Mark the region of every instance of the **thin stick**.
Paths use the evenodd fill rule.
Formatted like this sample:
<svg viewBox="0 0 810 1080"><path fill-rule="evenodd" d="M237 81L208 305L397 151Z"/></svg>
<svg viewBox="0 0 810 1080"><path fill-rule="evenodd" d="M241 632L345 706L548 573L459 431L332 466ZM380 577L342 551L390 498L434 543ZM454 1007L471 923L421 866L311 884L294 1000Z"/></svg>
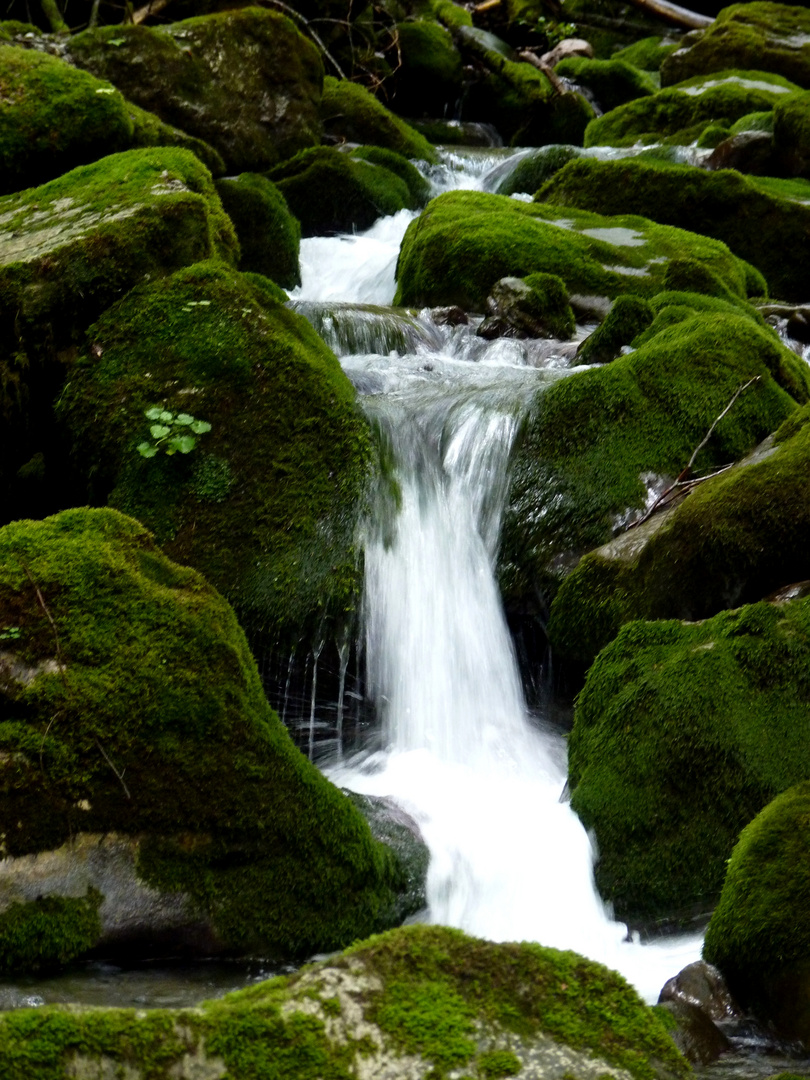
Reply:
<svg viewBox="0 0 810 1080"><path fill-rule="evenodd" d="M712 17L696 13L666 0L630 0L636 7L672 25L689 29L703 29L709 26L713 21Z"/></svg>
<svg viewBox="0 0 810 1080"><path fill-rule="evenodd" d="M98 748L104 758L109 765L121 784L127 798L131 800L131 795L123 777L123 773L118 770L98 739L97 737L95 741Z"/></svg>

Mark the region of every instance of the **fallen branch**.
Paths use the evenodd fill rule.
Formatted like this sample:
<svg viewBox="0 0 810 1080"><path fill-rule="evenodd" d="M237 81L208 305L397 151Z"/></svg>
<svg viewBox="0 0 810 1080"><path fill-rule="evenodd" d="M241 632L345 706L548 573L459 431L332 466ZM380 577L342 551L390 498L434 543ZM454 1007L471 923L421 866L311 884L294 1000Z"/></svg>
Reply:
<svg viewBox="0 0 810 1080"><path fill-rule="evenodd" d="M728 413L742 393L752 385L760 380L760 376L756 376L738 387L721 413L715 418L703 439L694 450L687 464L673 483L659 495L644 515L628 525L627 530L645 523L671 494L676 491L680 494L686 490L690 490L695 486L731 468L732 464L725 466L701 477L691 478L690 475L696 459L701 450L705 447L719 423Z"/></svg>
<svg viewBox="0 0 810 1080"><path fill-rule="evenodd" d="M712 17L697 13L666 0L630 0L636 7L674 26L689 29L703 29L711 25L714 20Z"/></svg>
<svg viewBox="0 0 810 1080"><path fill-rule="evenodd" d="M523 50L517 54L519 59L529 63L546 76L557 94L562 94L566 92L566 88L550 66L542 61L537 55L528 50Z"/></svg>

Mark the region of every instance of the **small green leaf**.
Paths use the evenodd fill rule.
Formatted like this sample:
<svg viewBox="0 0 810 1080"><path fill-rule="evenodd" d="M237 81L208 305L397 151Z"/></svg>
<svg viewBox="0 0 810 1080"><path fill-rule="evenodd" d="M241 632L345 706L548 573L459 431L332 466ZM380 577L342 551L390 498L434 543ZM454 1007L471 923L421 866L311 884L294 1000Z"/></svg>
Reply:
<svg viewBox="0 0 810 1080"><path fill-rule="evenodd" d="M108 38L107 45L114 46L120 46L126 43L126 38L114 38L109 40Z"/></svg>
<svg viewBox="0 0 810 1080"><path fill-rule="evenodd" d="M172 453L176 450L184 454L190 453L194 448L196 444L196 439L190 435L174 436L169 443L170 448L166 453Z"/></svg>
<svg viewBox="0 0 810 1080"><path fill-rule="evenodd" d="M184 413L179 413L175 418L175 423L188 426L194 424L194 417L188 414Z"/></svg>
<svg viewBox="0 0 810 1080"><path fill-rule="evenodd" d="M158 452L156 447L146 442L141 442L137 448L138 452L145 458L150 458L155 456Z"/></svg>
<svg viewBox="0 0 810 1080"><path fill-rule="evenodd" d="M174 418L174 414L168 411L163 410L159 418L163 423L171 423Z"/></svg>
<svg viewBox="0 0 810 1080"><path fill-rule="evenodd" d="M191 430L196 434L200 435L209 432L211 429L211 424L208 422L200 420L195 420L191 425Z"/></svg>
<svg viewBox="0 0 810 1080"><path fill-rule="evenodd" d="M156 420L160 418L163 412L162 408L157 406L153 406L145 410L145 414L146 418L152 420Z"/></svg>
<svg viewBox="0 0 810 1080"><path fill-rule="evenodd" d="M157 440L164 438L170 434L171 429L165 425L159 424L153 424L150 428L150 432L153 438Z"/></svg>

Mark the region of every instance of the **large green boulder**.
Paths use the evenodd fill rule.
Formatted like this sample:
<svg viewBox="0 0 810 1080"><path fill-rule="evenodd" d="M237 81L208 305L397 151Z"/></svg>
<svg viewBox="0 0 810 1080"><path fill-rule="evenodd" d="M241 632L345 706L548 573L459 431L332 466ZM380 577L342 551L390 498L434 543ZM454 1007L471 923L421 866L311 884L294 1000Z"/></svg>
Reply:
<svg viewBox="0 0 810 1080"><path fill-rule="evenodd" d="M224 208L234 225L240 245L239 270L258 273L270 278L285 289L292 289L301 284L299 258L300 224L291 212L281 192L270 180L260 174L244 173L238 176L217 180L215 186Z"/></svg>
<svg viewBox="0 0 810 1080"><path fill-rule="evenodd" d="M666 58L661 67L662 87L699 75L706 75L733 69L774 72L805 88L810 88L810 13L805 6L756 1L751 3L741 3L725 8L706 31L695 34L692 41Z"/></svg>
<svg viewBox="0 0 810 1080"><path fill-rule="evenodd" d="M546 203L609 214L640 214L660 223L689 229L724 242L736 254L754 265L765 277L771 293L786 300L801 301L806 298L810 259L810 183L766 181L726 169L714 172L647 159L626 159L613 161L579 158L556 172L536 196Z"/></svg>
<svg viewBox="0 0 810 1080"><path fill-rule="evenodd" d="M740 829L778 793L810 775L810 601L800 600L780 605L762 603L719 614L705 622L632 622L596 658L578 697L569 748L569 774L573 806L587 828L594 830L599 853L595 870L597 886L621 916L647 918L677 914L685 916L710 909L720 893L727 862ZM719 956L707 949L706 959L718 964ZM742 921L747 917L740 907L733 914ZM801 872L795 861L790 872Z"/></svg>
<svg viewBox="0 0 810 1080"><path fill-rule="evenodd" d="M758 70L730 70L727 64L725 69L715 75L694 77L618 107L589 123L584 136L584 146L632 146L638 143L656 143L664 141L686 145L693 143L708 126L718 124L727 127L746 114L771 109L781 97L799 89L797 85L777 75Z"/></svg>
<svg viewBox="0 0 810 1080"><path fill-rule="evenodd" d="M364 87L356 83L327 76L324 80L323 93L320 110L325 132L331 136L351 142L373 145L392 150L406 157L432 162L436 160L436 151L426 139L383 105Z"/></svg>
<svg viewBox="0 0 810 1080"><path fill-rule="evenodd" d="M635 99L650 96L658 90L657 82L647 73L620 59L602 60L579 57L568 57L555 66L555 74L587 88L591 91L602 110L606 112Z"/></svg>
<svg viewBox="0 0 810 1080"><path fill-rule="evenodd" d="M612 297L628 292L650 297L661 290L669 258L690 257L707 264L738 297L745 297L748 290L762 291L763 279L719 242L677 229L659 226L641 217L610 217L537 203L527 203L498 195L464 191L444 194L431 201L418 219L409 226L401 246L397 269L397 304L417 306L459 305L467 310L483 311L491 286L502 277L521 277L540 271L561 276L571 295Z"/></svg>
<svg viewBox="0 0 810 1080"><path fill-rule="evenodd" d="M284 15L265 9L250 7L185 20L159 29L138 25L118 25L87 30L68 40L65 55L71 62L116 86L128 99L172 125L211 144L220 153L229 172L262 171L321 139L319 111L324 71L318 50Z"/></svg>
<svg viewBox="0 0 810 1080"><path fill-rule="evenodd" d="M212 168L220 164L214 151L199 141L185 136L129 102L109 83L77 69L54 55L9 45L0 45L0 84L14 87L13 93L0 100L0 195L40 184L76 167L115 152L138 146L184 144Z"/></svg>
<svg viewBox="0 0 810 1080"><path fill-rule="evenodd" d="M413 117L453 115L462 92L462 60L449 31L434 20L419 20L398 23L392 30L396 44L398 64L391 78L393 90L392 104L400 114Z"/></svg>
<svg viewBox="0 0 810 1080"><path fill-rule="evenodd" d="M730 858L720 899L708 926L704 948L705 959L719 967L740 1003L784 1038L810 1047L810 871L810 782L805 781L778 795L743 830Z"/></svg>
<svg viewBox="0 0 810 1080"><path fill-rule="evenodd" d="M166 1075L227 1076L233 1080L315 1080L326 1076L342 1080L373 1075L399 1080L417 1076L443 1080L453 1076L547 1078L615 1076L633 1080L686 1080L692 1070L674 1047L664 1024L619 975L580 956L532 944L493 944L444 927L415 925L369 939L339 955L190 1010L152 1011L51 1008L4 1013L0 1019L0 1067L7 1080L30 1080L32 1061L41 1080L120 1074L138 1080Z"/></svg>
<svg viewBox="0 0 810 1080"><path fill-rule="evenodd" d="M381 216L393 214L405 208L415 209L418 204L406 180L397 172L366 158L347 154L332 147L323 146L305 150L272 170L269 174L298 220L304 237L368 229Z"/></svg>
<svg viewBox="0 0 810 1080"><path fill-rule="evenodd" d="M3 520L16 515L7 499L8 487L19 468L37 454L52 448L59 459L64 451L55 449L59 434L52 421L52 402L59 392L87 327L108 307L142 280L154 280L192 262L212 258L236 262L239 247L231 224L223 211L209 173L188 150L156 148L128 151L79 168L40 187L0 199L4 230L0 238L0 479Z"/></svg>
<svg viewBox="0 0 810 1080"><path fill-rule="evenodd" d="M354 391L335 357L303 318L285 307L285 295L263 277L239 274L219 264L203 263L138 288L106 312L88 331L86 345L59 403L59 416L70 432L76 466L91 502L107 502L146 523L171 557L197 568L233 603L251 634L293 639L353 604L359 579L353 535L370 459L368 428L356 405ZM210 427L197 436L186 417ZM191 438L191 444L174 444L174 438Z"/></svg>
<svg viewBox="0 0 810 1080"><path fill-rule="evenodd" d="M6 856L21 856L49 851L84 833L116 833L139 838L138 877L161 893L185 893L211 921L220 943L233 950L302 955L343 945L385 923L400 872L391 853L375 843L359 811L299 753L263 695L259 674L231 608L197 571L170 562L141 524L110 509L75 509L38 522L20 521L0 529L0 745L0 822ZM5 967L14 967L15 947L31 949L31 931L49 915L32 901L0 914L0 953Z"/></svg>
<svg viewBox="0 0 810 1080"><path fill-rule="evenodd" d="M786 387L807 399L810 389L806 366L779 342L775 334L734 309L697 311L686 308L631 352L601 367L564 377L537 394L516 454L510 498L502 533L500 577L507 602L523 607L540 593L550 600L563 573L582 552L603 543L644 508L668 482L678 476L736 390L752 378L759 377L719 424L695 462L698 470L712 469L742 457L797 408ZM563 592L576 577L578 569L566 579L552 609L549 633L556 657L588 663L604 642L604 626L614 609L602 612L599 603L609 604L591 583L593 601L584 617L564 609ZM670 570L677 576L680 566L674 559Z"/></svg>
<svg viewBox="0 0 810 1080"><path fill-rule="evenodd" d="M622 624L634 619L678 618L699 621L725 608L760 599L792 583L810 578L810 558L805 540L809 522L810 413L806 407L791 414L776 436L724 474L703 481L685 500L585 556L563 582L552 606L548 630L556 655L587 666L600 649L614 637Z"/></svg>

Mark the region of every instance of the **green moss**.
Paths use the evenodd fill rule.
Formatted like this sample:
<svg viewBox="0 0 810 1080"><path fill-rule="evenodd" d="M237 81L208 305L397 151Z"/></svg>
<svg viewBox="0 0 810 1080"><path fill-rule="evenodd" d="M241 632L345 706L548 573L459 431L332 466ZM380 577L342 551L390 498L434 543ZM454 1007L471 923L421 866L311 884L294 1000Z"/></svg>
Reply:
<svg viewBox="0 0 810 1080"><path fill-rule="evenodd" d="M0 22L0 40L7 41L11 41L17 37L22 37L28 34L39 36L41 32L38 27L32 24L15 20L4 20Z"/></svg>
<svg viewBox="0 0 810 1080"><path fill-rule="evenodd" d="M791 95L778 103L773 112L773 144L783 175L810 178L810 90L803 93Z"/></svg>
<svg viewBox="0 0 810 1080"><path fill-rule="evenodd" d="M85 30L69 39L65 51L71 62L114 84L131 101L159 117L162 121L210 144L220 154L229 173L260 172L304 148L320 142L321 126L318 111L323 79L323 68L318 49L282 14L257 7L246 7L188 19L159 29L138 25L114 25Z"/></svg>
<svg viewBox="0 0 810 1080"><path fill-rule="evenodd" d="M579 148L563 145L549 145L529 153L521 159L513 171L506 176L498 186L496 194L509 195L515 193L534 193L564 165L580 156Z"/></svg>
<svg viewBox="0 0 810 1080"><path fill-rule="evenodd" d="M103 899L102 893L91 889L86 897L45 896L26 903L13 903L0 914L0 971L11 972L57 968L69 963L92 947L99 938L101 929L98 911Z"/></svg>
<svg viewBox="0 0 810 1080"><path fill-rule="evenodd" d="M810 603L799 601L779 607L762 604L722 613L700 624L630 622L596 658L578 699L568 755L573 806L587 827L595 830L599 851L595 878L603 896L613 901L619 914L647 917L714 903L719 893L728 857L740 828L777 793L806 775L810 765L808 726L810 690Z"/></svg>
<svg viewBox="0 0 810 1080"><path fill-rule="evenodd" d="M806 290L805 282L810 264L810 244L805 243L803 221L810 221L810 210L804 203L810 194L810 185L805 182L746 177L733 170L708 171L684 166L674 166L650 160L629 160L609 162L581 159L567 165L550 179L537 196L551 204L607 213L639 213L659 222L693 230L720 240L764 275L771 292L784 299L800 301ZM761 293L762 281L752 279L747 288L749 295ZM782 257L785 250L792 252L790 260Z"/></svg>
<svg viewBox="0 0 810 1080"><path fill-rule="evenodd" d="M622 347L629 345L644 330L651 324L654 318L654 312L647 300L633 295L627 295L616 298L606 319L586 340L577 353L577 360L584 364L606 364L620 355Z"/></svg>
<svg viewBox="0 0 810 1080"><path fill-rule="evenodd" d="M493 1050L480 1055L477 1061L479 1075L490 1080L499 1080L506 1077L518 1075L522 1069L522 1064L515 1054L507 1050Z"/></svg>
<svg viewBox="0 0 810 1080"><path fill-rule="evenodd" d="M382 167L397 175L405 182L411 197L409 207L413 209L424 206L430 195L430 186L428 182L413 164L401 155L381 147L369 146L364 146L351 151L351 156L365 160Z"/></svg>
<svg viewBox="0 0 810 1080"><path fill-rule="evenodd" d="M549 336L565 340L573 336L575 329L575 319L569 303L567 290L564 281L556 275L543 273L534 273L527 276L524 280L531 290L527 313L537 318L548 332Z"/></svg>
<svg viewBox="0 0 810 1080"><path fill-rule="evenodd" d="M220 176L226 171L224 162L220 154L212 147L201 139L195 138L164 122L153 114L128 102L126 107L133 124L133 133L129 145L133 148L156 146L177 146L189 150L216 176Z"/></svg>
<svg viewBox="0 0 810 1080"><path fill-rule="evenodd" d="M384 106L367 90L358 84L328 76L324 80L321 114L325 129L331 135L340 136L349 141L374 145L393 150L403 156L432 162L436 161L436 152L427 140Z"/></svg>
<svg viewBox="0 0 810 1080"><path fill-rule="evenodd" d="M742 117L733 124L729 130L731 135L752 131L761 131L772 133L774 129L774 118L777 107L781 107L782 103L778 101L773 110L751 113ZM790 100L794 100L794 96L790 95Z"/></svg>
<svg viewBox="0 0 810 1080"><path fill-rule="evenodd" d="M705 619L727 606L758 599L785 585L810 578L810 566L805 541L808 520L810 437L806 409L793 411L779 430L778 449L703 484L667 516L655 518L629 537L626 547L619 542L586 556L563 583L552 607L549 632L556 654L588 663L617 632L621 623L640 618Z"/></svg>
<svg viewBox="0 0 810 1080"><path fill-rule="evenodd" d="M409 116L430 116L453 115L462 90L462 61L450 32L436 21L420 20L397 23L392 32L396 37L399 63L393 77L393 104L397 112Z"/></svg>
<svg viewBox="0 0 810 1080"><path fill-rule="evenodd" d="M643 71L657 72L666 57L679 48L677 43L667 43L658 35L644 38L614 53L613 58L630 64Z"/></svg>
<svg viewBox="0 0 810 1080"><path fill-rule="evenodd" d="M676 51L663 62L661 69L662 85L666 86L694 76L724 71L730 68L774 72L804 87L810 87L810 14L801 6L756 1L752 3L740 3L725 8L710 27L689 47Z"/></svg>
<svg viewBox="0 0 810 1080"><path fill-rule="evenodd" d="M646 73L622 59L600 60L577 57L570 57L558 63L555 68L555 74L587 87L594 95L602 109L606 112L635 99L652 95L658 91L657 83Z"/></svg>
<svg viewBox="0 0 810 1080"><path fill-rule="evenodd" d="M728 138L730 134L729 127L719 122L718 124L710 124L702 130L697 140L697 147L703 149L713 149Z"/></svg>
<svg viewBox="0 0 810 1080"><path fill-rule="evenodd" d="M462 26L473 26L472 16L468 9L449 0L433 0L431 7L434 14L438 21L451 30L456 30Z"/></svg>
<svg viewBox="0 0 810 1080"><path fill-rule="evenodd" d="M678 143L690 144L707 125L720 123L727 127L745 114L769 109L787 93L799 89L795 85L776 75L758 70L735 71L725 70L710 77L699 76L668 87L651 96L632 101L591 122L585 134L585 145L631 146L638 142L657 142L665 138Z"/></svg>
<svg viewBox="0 0 810 1080"><path fill-rule="evenodd" d="M77 166L126 148L132 143L133 127L126 101L111 85L73 67L56 57L41 52L0 44L0 124L0 195L42 183Z"/></svg>
<svg viewBox="0 0 810 1080"><path fill-rule="evenodd" d="M693 313L629 353L604 366L563 378L538 395L514 464L511 496L502 536L501 579L507 598L519 601L547 585L556 558L565 553L577 553L609 540L615 525L646 504L648 480L678 476L712 424L740 384L759 374L760 382L743 396L719 425L696 461L696 471L723 465L747 453L795 408L795 402L779 384L782 364L792 365L794 359L771 332L738 315ZM594 640L600 645L608 640L624 595L603 582L600 588L578 575L593 557L589 555L564 582L552 606L549 633L556 656L592 660ZM684 570L674 559L669 570L678 577ZM797 369L805 378L805 399L810 391L805 371ZM587 614L578 604L587 597Z"/></svg>
<svg viewBox="0 0 810 1080"><path fill-rule="evenodd" d="M343 153L331 147L319 147L306 150L271 171L270 176L286 200L292 212L300 220L303 237L368 229L380 216L389 215L416 204L407 183L402 177L381 164Z"/></svg>
<svg viewBox="0 0 810 1080"><path fill-rule="evenodd" d="M90 483L93 501L109 501L147 523L172 557L195 566L233 602L251 633L296 634L353 605L359 579L353 532L370 461L368 429L356 406L353 389L331 353L308 324L258 279L208 263L194 266L160 282L136 289L89 330L88 346L60 403L60 414L75 439L77 465ZM213 425L202 444L187 456L143 458L135 450L150 428L143 411L156 403L175 413L188 411L193 401L193 415ZM200 471L212 457L224 483L214 483L214 500Z"/></svg>
<svg viewBox="0 0 810 1080"><path fill-rule="evenodd" d="M682 231L661 227L639 217L610 217L476 192L450 192L431 201L420 217L409 226L401 246L397 269L397 304L420 305L458 304L467 310L482 311L491 285L501 278L545 271L563 278L570 293L613 297L627 292L651 297L660 289L668 258L690 256L708 264L739 296L745 296L747 268L720 243Z"/></svg>
<svg viewBox="0 0 810 1080"><path fill-rule="evenodd" d="M283 195L270 180L257 174L244 173L237 177L217 181L216 187L225 211L234 223L241 248L240 270L261 274L272 279L284 288L293 288L300 284L299 250L300 226L296 218L291 214Z"/></svg>
<svg viewBox="0 0 810 1080"><path fill-rule="evenodd" d="M400 873L391 852L374 842L362 816L293 746L288 733L264 699L258 672L231 608L196 571L173 563L157 549L143 525L112 510L70 510L41 522L19 522L0 530L0 620L20 630L13 652L30 676L21 680L7 667L0 681L0 826L8 854L34 853L56 847L77 831L116 832L142 837L138 872L149 885L188 893L211 919L222 941L236 950L305 955L318 948L335 948L383 925Z"/></svg>

